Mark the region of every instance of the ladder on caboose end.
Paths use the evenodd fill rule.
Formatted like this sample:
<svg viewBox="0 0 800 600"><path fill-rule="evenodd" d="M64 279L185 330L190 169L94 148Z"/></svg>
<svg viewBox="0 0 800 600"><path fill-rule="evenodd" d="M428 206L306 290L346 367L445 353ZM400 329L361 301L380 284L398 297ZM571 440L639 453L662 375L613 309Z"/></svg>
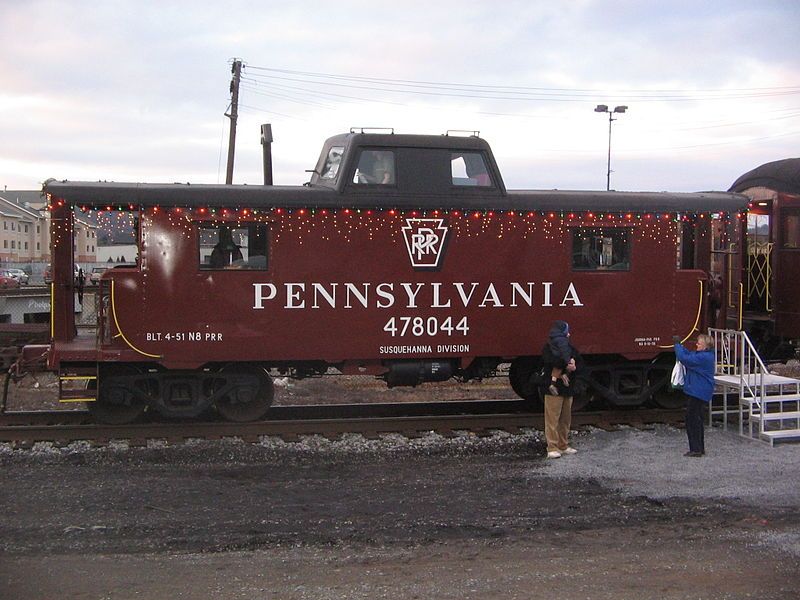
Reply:
<svg viewBox="0 0 800 600"><path fill-rule="evenodd" d="M712 404L709 414L710 421L716 416L722 415L723 427L727 429L728 415L738 416L739 434L750 439L758 439L774 445L775 441L800 441L800 380L770 373L745 332L733 330L710 329L709 334L714 338L716 363L715 380L717 388L722 394L722 405ZM735 408L729 406L728 395L735 392L738 401Z"/></svg>
<svg viewBox="0 0 800 600"><path fill-rule="evenodd" d="M58 398L60 403L87 402L94 402L97 398L97 366L89 367L72 367L59 369L59 393Z"/></svg>

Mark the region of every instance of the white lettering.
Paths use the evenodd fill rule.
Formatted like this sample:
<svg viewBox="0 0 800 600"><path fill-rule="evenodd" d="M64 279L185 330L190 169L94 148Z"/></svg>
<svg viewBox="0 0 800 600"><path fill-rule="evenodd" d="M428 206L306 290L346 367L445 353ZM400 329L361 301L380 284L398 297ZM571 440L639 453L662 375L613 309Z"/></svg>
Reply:
<svg viewBox="0 0 800 600"><path fill-rule="evenodd" d="M446 304L441 303L440 296L440 289L443 283L435 282L431 284L433 288L433 299L432 308L447 308L451 306L451 302L448 298Z"/></svg>
<svg viewBox="0 0 800 600"><path fill-rule="evenodd" d="M425 353L429 354L432 353L432 347L429 345L392 345L390 346L380 346L378 351L382 354L400 354L421 353Z"/></svg>
<svg viewBox="0 0 800 600"><path fill-rule="evenodd" d="M368 291L371 284L369 283L363 283L364 289L363 296L355 285L356 284L349 283L345 283L346 293L346 301L345 308L352 308L351 299L351 292L365 309L368 307Z"/></svg>
<svg viewBox="0 0 800 600"><path fill-rule="evenodd" d="M271 283L254 283L253 310L263 310L269 301L282 302L284 309L326 308L363 309L386 309L399 306L410 309L426 308L445 309L465 307L495 308L512 307L530 308L559 306L584 307L575 283L568 282L565 289L554 282L469 282L437 282L410 283L368 282L353 283L287 282L278 285ZM395 292L396 286L402 287L404 297L399 302ZM279 286L285 298L278 299ZM560 303L554 304L554 297L562 299ZM541 285L540 292L535 285Z"/></svg>
<svg viewBox="0 0 800 600"><path fill-rule="evenodd" d="M471 283L471 287L469 295L465 295L463 286L466 284L462 283L454 283L455 287L456 287L464 307L467 307L472 296L472 295L479 284L475 282Z"/></svg>
<svg viewBox="0 0 800 600"><path fill-rule="evenodd" d="M380 283L376 288L376 294L385 300L386 304L379 300L377 303L377 308L388 308L394 305L395 300L393 292L394 285L390 283ZM385 287L387 291L383 291Z"/></svg>
<svg viewBox="0 0 800 600"><path fill-rule="evenodd" d="M531 307L533 300L533 290L534 282L528 282L528 293L526 293L520 284L516 282L512 282L512 301L510 305L512 307L517 307L517 292L521 295L527 306Z"/></svg>
<svg viewBox="0 0 800 600"><path fill-rule="evenodd" d="M552 282L543 282L542 284L544 287L544 298L541 306L552 306L551 299L551 290Z"/></svg>
<svg viewBox="0 0 800 600"><path fill-rule="evenodd" d="M416 290L412 291L410 283L401 283L400 285L404 288L406 292L408 297L408 301L407 308L417 308L417 305L415 303L416 297L419 292L424 284L420 283L417 284Z"/></svg>
<svg viewBox="0 0 800 600"><path fill-rule="evenodd" d="M578 297L577 292L574 286L574 283L571 282L566 292L563 300L560 306L565 306L569 300L572 302L573 306L583 306Z"/></svg>
<svg viewBox="0 0 800 600"><path fill-rule="evenodd" d="M418 261L422 258L423 255L430 253L435 253L437 244L439 237L432 229L425 227L420 227L417 232L411 235L412 243L412 248Z"/></svg>
<svg viewBox="0 0 800 600"><path fill-rule="evenodd" d="M270 300L274 299L277 293L276 286L270 283L262 284L264 283L253 283L255 296L253 309L264 309L263 302L266 300ZM269 291L266 296L262 293L265 288Z"/></svg>
<svg viewBox="0 0 800 600"><path fill-rule="evenodd" d="M488 287L483 299L483 300L479 306L484 308L487 304L487 302L492 302L495 307L503 307L503 304L501 303L496 290L493 283L488 286Z"/></svg>
<svg viewBox="0 0 800 600"><path fill-rule="evenodd" d="M437 345L437 353L462 352L469 352L470 346L469 344L447 344L443 345Z"/></svg>
<svg viewBox="0 0 800 600"><path fill-rule="evenodd" d="M305 308L305 301L300 298L301 292L305 291L305 283L285 283L286 293L286 301L285 308L288 309ZM294 291L296 287L298 291Z"/></svg>
<svg viewBox="0 0 800 600"><path fill-rule="evenodd" d="M330 283L331 291L329 294L322 283L313 283L312 286L314 290L314 303L312 308L317 309L320 307L318 300L320 294L322 296L331 308L336 308L336 289L338 285L337 283Z"/></svg>

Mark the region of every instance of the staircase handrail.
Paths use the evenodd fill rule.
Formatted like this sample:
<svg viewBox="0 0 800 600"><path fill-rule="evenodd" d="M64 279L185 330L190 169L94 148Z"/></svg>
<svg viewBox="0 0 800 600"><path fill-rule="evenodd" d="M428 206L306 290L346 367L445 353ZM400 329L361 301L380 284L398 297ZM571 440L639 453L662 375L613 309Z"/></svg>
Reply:
<svg viewBox="0 0 800 600"><path fill-rule="evenodd" d="M740 402L746 398L758 408L759 412L763 412L762 400L766 394L765 376L768 370L746 332L737 330L708 329L715 343L715 364L726 374L739 376L739 396ZM731 346L721 342L729 340L734 337L736 342L734 349L736 356L730 357ZM763 432L764 420L760 418L760 428ZM723 356L724 363L719 362L720 352ZM729 371L734 368L734 372Z"/></svg>

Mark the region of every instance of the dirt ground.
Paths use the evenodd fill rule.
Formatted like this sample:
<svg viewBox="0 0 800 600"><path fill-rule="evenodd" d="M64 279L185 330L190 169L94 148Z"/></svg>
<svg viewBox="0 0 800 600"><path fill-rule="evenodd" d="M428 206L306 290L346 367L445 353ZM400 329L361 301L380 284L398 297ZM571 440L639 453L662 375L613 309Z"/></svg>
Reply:
<svg viewBox="0 0 800 600"><path fill-rule="evenodd" d="M656 427L652 430L589 431L573 435L579 454L554 461L545 459L541 432L447 439L431 434L415 440L390 435L374 441L351 435L335 441L310 436L295 444L265 437L258 445L232 440L130 448L122 441L98 449L81 442L59 449L43 443L25 451L0 444L0 599L236 599L449 598L723 599L797 599L800 576L800 445L766 446L714 428L706 432L709 457L684 459L685 433L677 428ZM369 378L325 378L300 382L278 381L276 403L380 401L514 397L505 379L463 386L449 384L391 390ZM33 409L55 404L55 381L41 377L12 391L10 409Z"/></svg>
<svg viewBox="0 0 800 600"><path fill-rule="evenodd" d="M122 442L100 449L77 443L63 449L41 444L27 451L0 446L0 597L17 599L330 598L585 598L589 599L796 598L800 571L800 496L795 479L800 460L800 446L767 447L715 429L707 431L708 458L684 459L685 433L672 427L651 430L590 431L575 435L576 456L547 461L539 433L446 439L433 434L414 440L389 435L377 441L349 435L336 442L314 437L290 444L269 437L254 445L233 440L131 448Z"/></svg>

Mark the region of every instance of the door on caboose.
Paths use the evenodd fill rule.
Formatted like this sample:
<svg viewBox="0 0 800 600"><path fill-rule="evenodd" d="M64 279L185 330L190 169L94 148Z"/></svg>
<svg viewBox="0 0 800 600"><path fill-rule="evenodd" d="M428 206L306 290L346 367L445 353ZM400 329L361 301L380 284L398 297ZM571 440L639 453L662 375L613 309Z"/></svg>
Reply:
<svg viewBox="0 0 800 600"><path fill-rule="evenodd" d="M796 339L800 338L800 196L784 194L779 194L774 204L774 297L775 328L777 334L785 338Z"/></svg>
<svg viewBox="0 0 800 600"><path fill-rule="evenodd" d="M711 227L711 259L709 271L708 292L709 323L712 327L725 328L730 320L738 320L742 295L740 290L741 272L739 245L741 239L740 222L738 215L712 214Z"/></svg>

